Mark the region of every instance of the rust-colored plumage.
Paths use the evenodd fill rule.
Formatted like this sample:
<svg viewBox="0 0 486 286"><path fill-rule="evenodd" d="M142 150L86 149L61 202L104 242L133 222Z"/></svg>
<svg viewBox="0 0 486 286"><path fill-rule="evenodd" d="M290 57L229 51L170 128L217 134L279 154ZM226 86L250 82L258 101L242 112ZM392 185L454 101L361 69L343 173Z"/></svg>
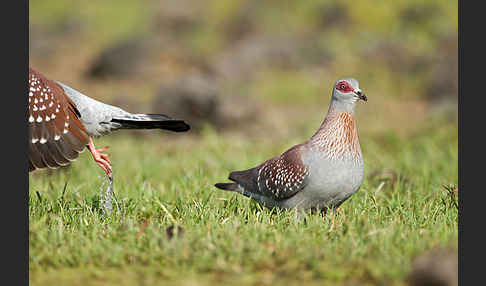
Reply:
<svg viewBox="0 0 486 286"><path fill-rule="evenodd" d="M37 169L46 168L55 168L69 164L69 162L77 158L79 153L83 151L86 146L89 142L89 137L85 129L79 119L80 115L75 105L58 84L48 79L38 72L29 67L29 87L28 94L29 102L27 118L29 127L29 172Z"/></svg>
<svg viewBox="0 0 486 286"><path fill-rule="evenodd" d="M321 127L311 139L312 145L318 148L322 152L331 158L335 158L343 156L346 154L350 154L353 158L358 159L361 157L361 150L358 138L356 126L354 117L352 113L344 112L334 112L334 110L330 110L328 115L322 124Z"/></svg>

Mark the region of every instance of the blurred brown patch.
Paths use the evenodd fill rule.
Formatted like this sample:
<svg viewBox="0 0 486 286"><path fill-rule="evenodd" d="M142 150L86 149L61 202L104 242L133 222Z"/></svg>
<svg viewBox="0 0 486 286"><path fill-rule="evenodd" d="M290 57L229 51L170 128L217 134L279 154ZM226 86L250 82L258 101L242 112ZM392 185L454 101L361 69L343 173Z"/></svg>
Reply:
<svg viewBox="0 0 486 286"><path fill-rule="evenodd" d="M161 86L152 104L154 112L161 113L167 113L176 118L182 118L190 124L193 131L198 131L206 124L210 124L219 130L223 129L234 128L258 122L259 113L260 109L258 103L250 98L234 95L223 96L217 83L210 78L199 75L190 75L181 78L173 83Z"/></svg>
<svg viewBox="0 0 486 286"><path fill-rule="evenodd" d="M134 38L126 40L114 44L105 49L96 57L88 68L85 74L86 77L93 79L120 78L134 76L140 72L140 68L146 58L148 50L145 41L139 38Z"/></svg>
<svg viewBox="0 0 486 286"><path fill-rule="evenodd" d="M411 74L417 74L425 71L430 63L430 59L424 55L418 54L409 48L408 48L406 44L398 41L385 40L381 40L376 43L368 46L367 48L363 50L363 58L376 64L386 65L390 69L395 72L400 73L407 77Z"/></svg>
<svg viewBox="0 0 486 286"><path fill-rule="evenodd" d="M33 25L34 26L29 26L29 56L44 61L50 60L56 53L65 38L70 35L75 34L79 34L83 28L82 22L79 19L65 19L61 21L56 25L51 27L45 27Z"/></svg>
<svg viewBox="0 0 486 286"><path fill-rule="evenodd" d="M154 31L157 35L164 36L168 36L176 40L189 34L202 24L203 16L200 12L200 7L193 1L178 0L174 1L166 1L162 2L157 6L157 10L154 17L153 25Z"/></svg>
<svg viewBox="0 0 486 286"><path fill-rule="evenodd" d="M417 256L413 263L412 270L407 279L410 286L454 286L458 285L458 254L457 250L441 249L434 249Z"/></svg>
<svg viewBox="0 0 486 286"><path fill-rule="evenodd" d="M422 3L418 2L404 8L399 14L400 20L405 24L411 25L410 23L421 25L425 25L425 24L441 14L440 10L441 8L440 6L434 3L430 3L424 2Z"/></svg>
<svg viewBox="0 0 486 286"><path fill-rule="evenodd" d="M442 38L439 42L440 49L438 51L433 63L431 78L426 85L425 89L426 98L435 104L449 102L457 104L458 96L458 37L457 33L454 33Z"/></svg>
<svg viewBox="0 0 486 286"><path fill-rule="evenodd" d="M242 6L237 12L235 16L231 18L229 22L224 25L224 29L225 37L228 42L233 42L238 41L256 32L257 16L257 10L260 6L253 0L249 1L245 1Z"/></svg>
<svg viewBox="0 0 486 286"><path fill-rule="evenodd" d="M284 37L261 35L252 35L231 44L231 47L220 53L210 65L210 70L216 75L226 80L241 82L249 81L254 74L268 67L286 69L292 69L316 66L322 67L328 64L332 58L331 54L322 47L317 46L313 40L313 36L290 36Z"/></svg>
<svg viewBox="0 0 486 286"><path fill-rule="evenodd" d="M341 29L345 29L350 24L351 20L347 7L344 3L338 2L333 3L323 2L317 10L318 16L319 14L318 20L318 24L321 29L325 30L337 27Z"/></svg>

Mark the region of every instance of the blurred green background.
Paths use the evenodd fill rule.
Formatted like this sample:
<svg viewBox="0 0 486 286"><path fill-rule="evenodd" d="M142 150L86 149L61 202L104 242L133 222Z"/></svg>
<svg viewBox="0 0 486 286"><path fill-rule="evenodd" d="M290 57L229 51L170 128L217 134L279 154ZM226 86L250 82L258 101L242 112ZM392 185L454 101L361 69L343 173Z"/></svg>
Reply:
<svg viewBox="0 0 486 286"><path fill-rule="evenodd" d="M440 114L455 118L457 111L458 80L457 73L457 1L350 1L174 1L100 1L87 3L67 0L30 1L30 65L52 78L62 81L95 98L119 105L133 112L164 112L192 121L195 131L206 123L220 130L246 131L254 126L265 134L292 129L309 120L320 121L327 110L332 85L339 77L355 77L370 99L369 104L357 110L363 132L388 130L402 134L421 126L433 116ZM295 116L287 116L289 107Z"/></svg>

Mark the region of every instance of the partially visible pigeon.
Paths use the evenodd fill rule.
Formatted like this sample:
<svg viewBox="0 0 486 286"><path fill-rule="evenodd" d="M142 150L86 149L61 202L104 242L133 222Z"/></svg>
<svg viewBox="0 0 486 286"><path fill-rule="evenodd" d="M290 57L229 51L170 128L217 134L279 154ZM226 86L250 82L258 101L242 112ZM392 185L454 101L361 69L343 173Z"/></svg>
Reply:
<svg viewBox="0 0 486 286"><path fill-rule="evenodd" d="M366 97L359 88L358 81L352 78L345 78L337 81L333 88L331 101L327 116L318 130L308 141L294 146L279 156L272 158L253 168L243 171L235 171L230 173L229 178L233 183L218 183L214 185L220 189L236 192L252 198L261 204L269 208L276 207L283 209L316 210L324 211L328 209L335 209L358 190L362 182L364 174L364 164L358 139L354 109L355 105L358 100L368 101Z"/></svg>
<svg viewBox="0 0 486 286"><path fill-rule="evenodd" d="M108 134L119 129L163 129L178 132L188 131L191 127L182 120L176 120L162 114L132 114L121 109L92 99L62 83L50 80L30 67L29 72L29 89L28 93L29 103L27 118L29 126L29 172L37 169L48 168L55 168L66 165L77 158L86 146L92 154L94 159L110 178L112 178L112 166L107 154L102 153L106 148L95 148L92 138Z"/></svg>

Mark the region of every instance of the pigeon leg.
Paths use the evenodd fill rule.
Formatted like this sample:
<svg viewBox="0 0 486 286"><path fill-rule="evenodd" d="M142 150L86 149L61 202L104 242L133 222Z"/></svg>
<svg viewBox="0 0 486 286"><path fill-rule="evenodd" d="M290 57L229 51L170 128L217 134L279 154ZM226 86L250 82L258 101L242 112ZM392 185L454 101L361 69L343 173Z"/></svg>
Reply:
<svg viewBox="0 0 486 286"><path fill-rule="evenodd" d="M104 153L100 153L105 151L109 148L107 147L96 149L93 142L92 137L90 137L89 140L88 148L97 164L103 169L110 179L112 179L112 171L111 162L108 157L108 154Z"/></svg>
<svg viewBox="0 0 486 286"><path fill-rule="evenodd" d="M335 224L335 218L336 212L335 208L331 208L331 225L328 231L328 233L329 233L333 232Z"/></svg>

